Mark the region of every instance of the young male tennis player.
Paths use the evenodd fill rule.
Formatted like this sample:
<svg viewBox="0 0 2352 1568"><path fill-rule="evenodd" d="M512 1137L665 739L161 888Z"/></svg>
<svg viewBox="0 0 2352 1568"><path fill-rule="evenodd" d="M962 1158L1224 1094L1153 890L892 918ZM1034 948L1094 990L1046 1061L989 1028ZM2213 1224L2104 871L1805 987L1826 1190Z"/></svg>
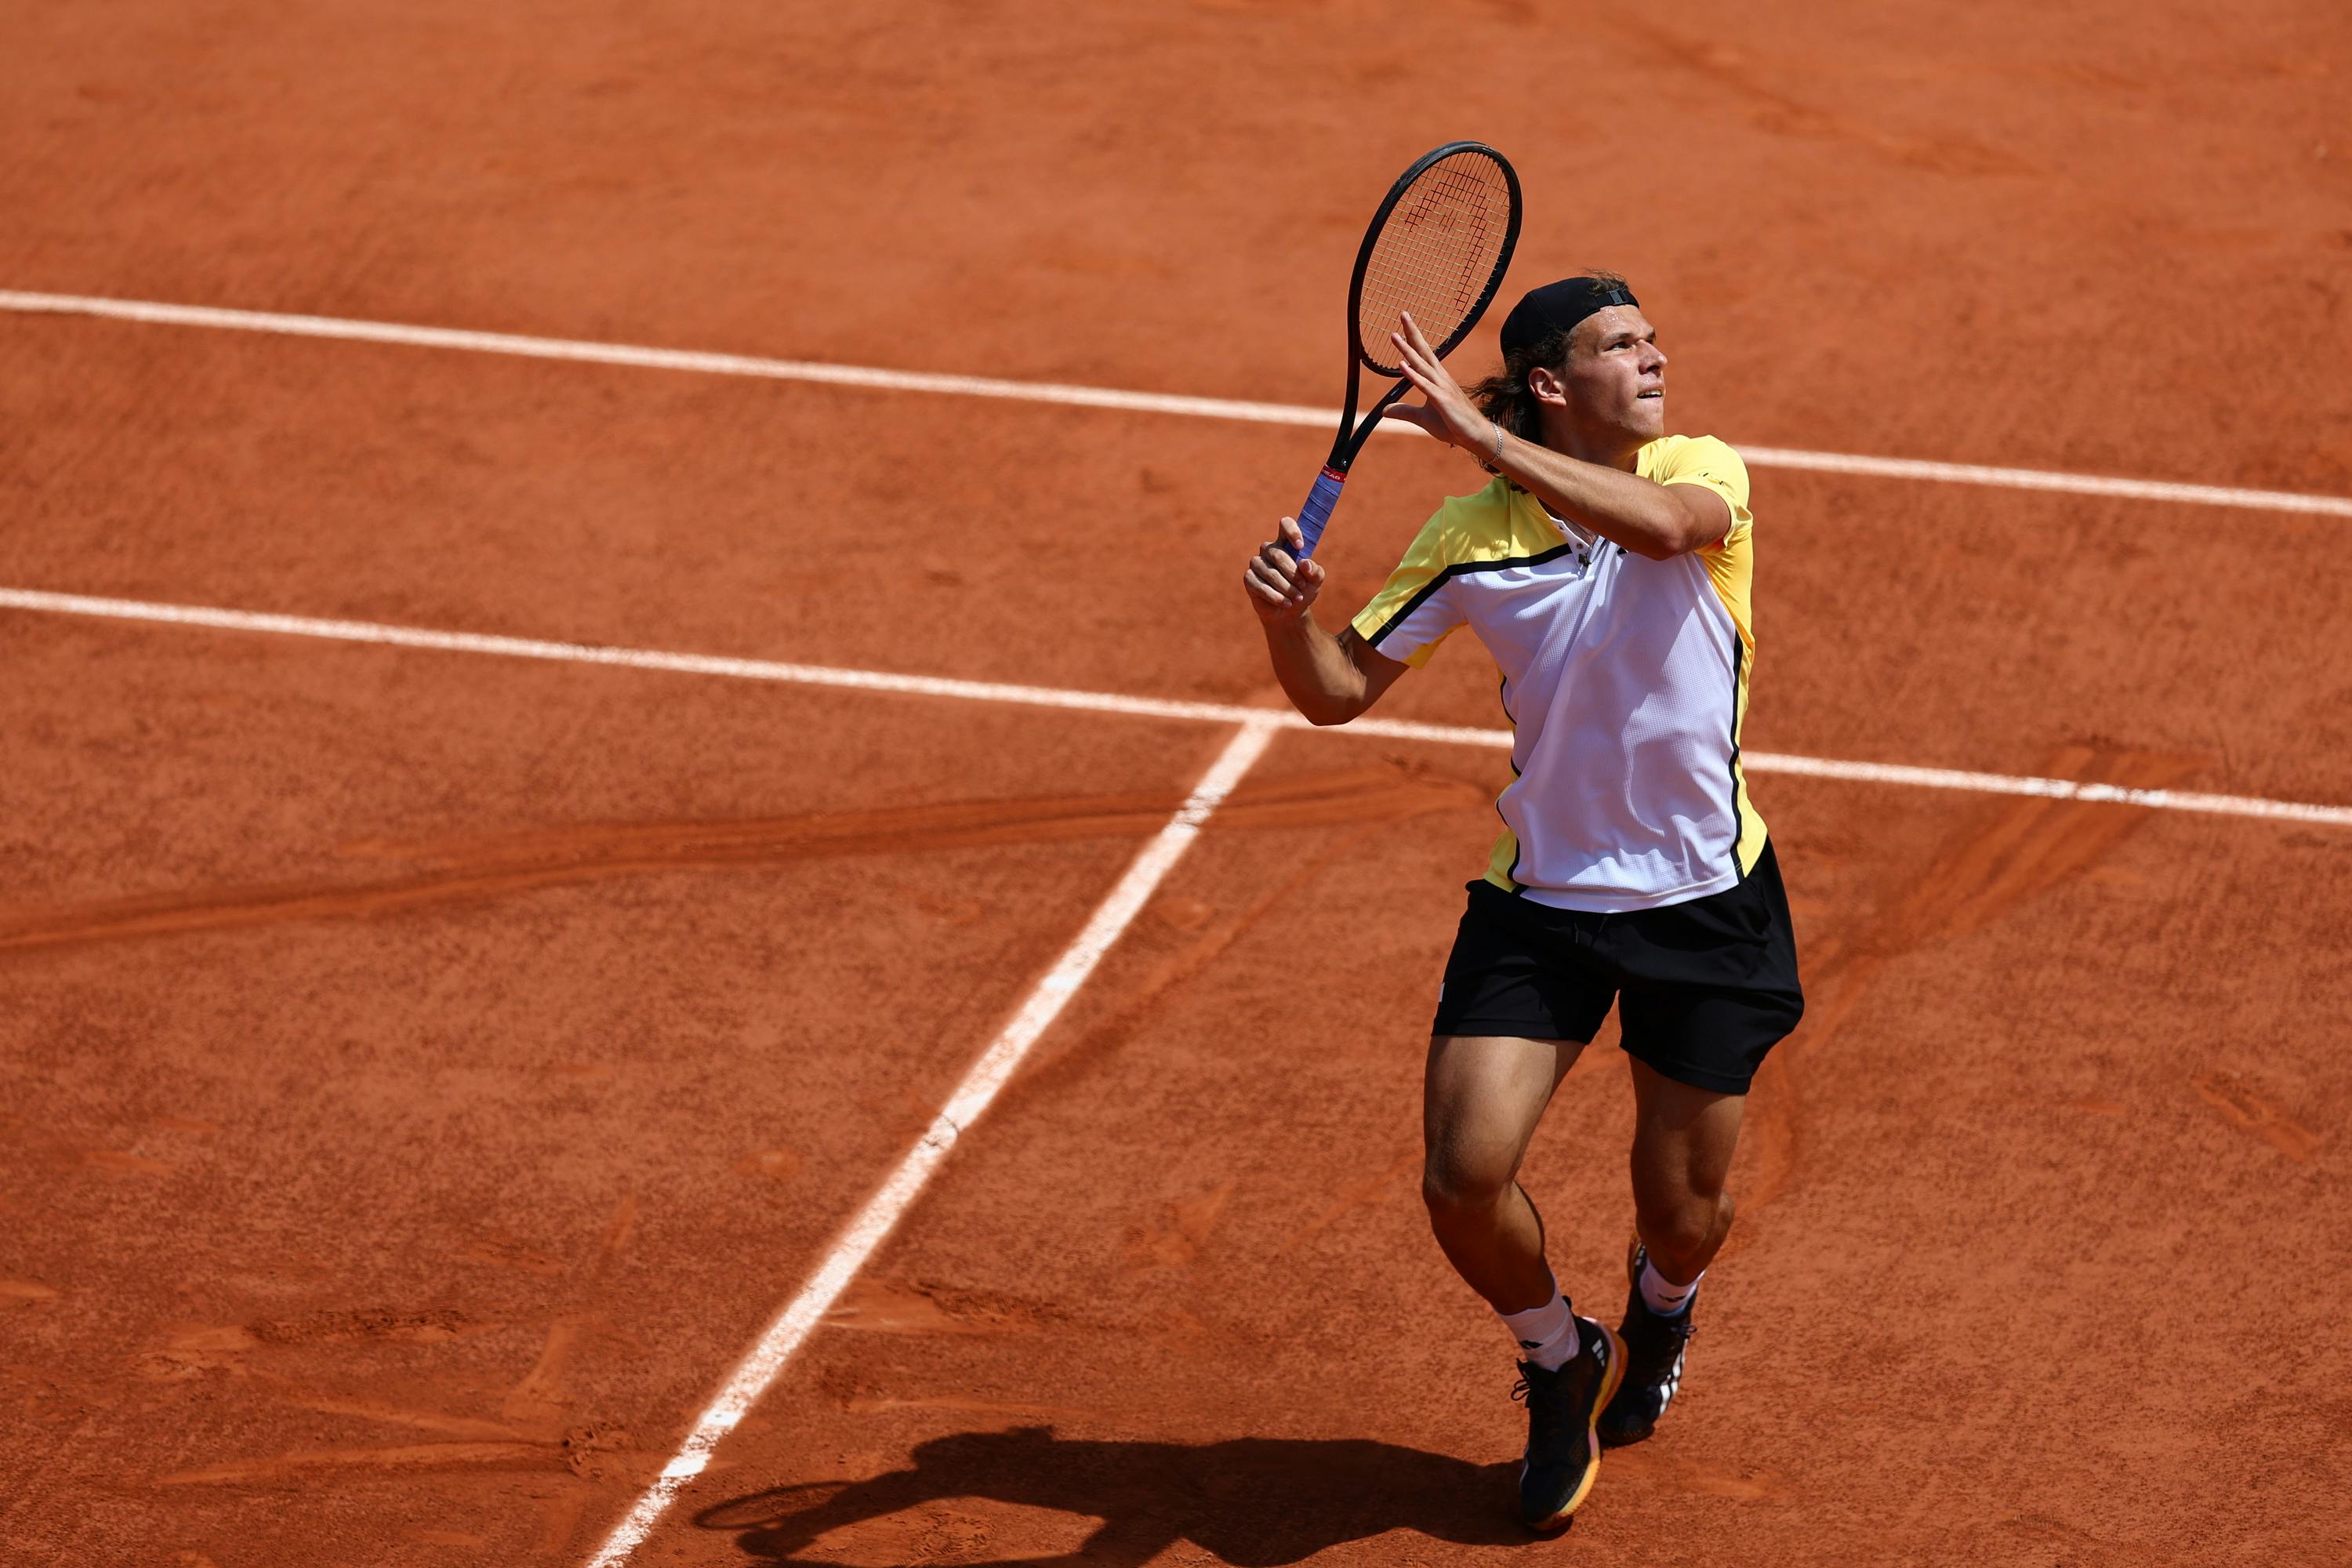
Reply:
<svg viewBox="0 0 2352 1568"><path fill-rule="evenodd" d="M1699 1283L1733 1220L1727 1177L1752 1075L1803 1010L1789 913L1766 827L1750 804L1739 756L1752 655L1753 527L1743 461L1719 439L1664 435L1664 353L1622 278L1572 277L1528 293L1502 325L1503 372L1465 395L1408 316L1395 337L1406 374L1425 401L1389 411L1472 456L1497 477L1438 508L1382 588L1336 638L1311 617L1325 570L1294 560L1300 536L1290 518L1248 564L1244 578L1281 685L1302 714L1319 725L1352 720L1456 629L1468 626L1501 668L1516 777L1496 802L1506 829L1469 897L1438 996L1426 1070L1424 1198L1438 1245L1517 1342L1529 1425L1519 1492L1524 1520L1538 1530L1562 1525L1591 1492L1602 1445L1646 1437L1677 1391ZM1619 1331L1575 1314L1547 1264L1543 1222L1516 1175L1549 1099L1614 1003L1638 1108L1631 1152L1634 1223L1627 1307Z"/></svg>

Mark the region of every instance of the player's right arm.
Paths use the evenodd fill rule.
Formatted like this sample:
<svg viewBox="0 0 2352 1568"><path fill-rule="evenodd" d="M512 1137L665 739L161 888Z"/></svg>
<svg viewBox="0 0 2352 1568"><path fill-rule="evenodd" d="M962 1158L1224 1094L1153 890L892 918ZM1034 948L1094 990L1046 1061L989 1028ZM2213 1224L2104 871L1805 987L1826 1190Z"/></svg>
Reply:
<svg viewBox="0 0 2352 1568"><path fill-rule="evenodd" d="M1321 564L1312 559L1301 563L1295 557L1302 538L1294 519L1283 518L1277 540L1263 545L1244 569L1244 584L1265 637L1272 666L1286 695L1302 715L1317 726L1342 724L1366 711L1409 666L1375 651L1350 626L1336 637L1318 625L1310 610L1327 577Z"/></svg>

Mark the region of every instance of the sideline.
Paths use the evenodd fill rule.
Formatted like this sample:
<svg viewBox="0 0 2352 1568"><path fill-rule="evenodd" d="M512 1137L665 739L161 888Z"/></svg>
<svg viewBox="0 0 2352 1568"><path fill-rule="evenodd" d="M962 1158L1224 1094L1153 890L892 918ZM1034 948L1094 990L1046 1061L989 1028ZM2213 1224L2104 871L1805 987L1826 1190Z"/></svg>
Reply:
<svg viewBox="0 0 2352 1568"><path fill-rule="evenodd" d="M1013 1019L981 1056L927 1131L845 1226L806 1284L780 1312L725 1382L659 1475L590 1558L589 1568L610 1568L628 1559L684 1487L707 1466L713 1450L775 1383L789 1361L912 1205L959 1138L984 1112L1028 1052L1130 923L1216 809L1265 752L1278 727L1259 714L1242 724L1172 818L1139 853L1076 939L1030 992Z"/></svg>
<svg viewBox="0 0 2352 1568"><path fill-rule="evenodd" d="M0 310L17 313L88 315L119 321L445 349L635 367L1284 425L1332 427L1338 410L1258 402L878 368L317 316L0 289ZM1733 442L1748 464L1851 475L2180 503L2297 512L2352 519L2352 498L1937 461L1751 446ZM1380 430L1418 432L1408 426L1383 423Z"/></svg>
<svg viewBox="0 0 2352 1568"><path fill-rule="evenodd" d="M1141 717L1292 730L1314 729L1295 712L1232 704L1147 698L1111 693L489 635L0 587L0 608L426 649ZM1740 758L1748 770L1858 783L2057 799L2352 828L2352 807L2189 791L2131 788L2099 783L1743 751ZM1330 731L1346 735L1508 750L1511 731L1366 717Z"/></svg>

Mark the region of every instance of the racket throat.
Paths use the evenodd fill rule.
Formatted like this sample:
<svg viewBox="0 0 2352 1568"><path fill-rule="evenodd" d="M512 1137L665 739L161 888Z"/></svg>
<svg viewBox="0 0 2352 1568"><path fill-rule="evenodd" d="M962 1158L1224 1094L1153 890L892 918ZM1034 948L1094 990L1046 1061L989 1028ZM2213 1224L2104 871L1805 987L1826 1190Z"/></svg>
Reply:
<svg viewBox="0 0 2352 1568"><path fill-rule="evenodd" d="M1370 406L1360 424L1355 421L1356 395L1351 378L1348 406L1342 421L1342 437L1336 444L1321 473L1344 478L1389 409L1411 390L1411 383L1400 379Z"/></svg>
<svg viewBox="0 0 2352 1568"><path fill-rule="evenodd" d="M1365 416L1362 429L1359 433L1356 450L1360 450L1363 438L1368 437L1391 407L1398 402L1411 388L1410 381L1399 380L1374 404Z"/></svg>

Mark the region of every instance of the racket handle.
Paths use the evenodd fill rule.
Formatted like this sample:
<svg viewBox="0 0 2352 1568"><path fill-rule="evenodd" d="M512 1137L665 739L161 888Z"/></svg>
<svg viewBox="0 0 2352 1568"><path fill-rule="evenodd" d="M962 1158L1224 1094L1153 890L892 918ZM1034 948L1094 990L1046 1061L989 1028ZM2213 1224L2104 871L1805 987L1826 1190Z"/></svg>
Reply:
<svg viewBox="0 0 2352 1568"><path fill-rule="evenodd" d="M1341 470L1327 466L1321 469L1307 500L1298 512L1297 521L1304 542L1296 557L1302 563L1313 554L1339 499L1347 476Z"/></svg>

